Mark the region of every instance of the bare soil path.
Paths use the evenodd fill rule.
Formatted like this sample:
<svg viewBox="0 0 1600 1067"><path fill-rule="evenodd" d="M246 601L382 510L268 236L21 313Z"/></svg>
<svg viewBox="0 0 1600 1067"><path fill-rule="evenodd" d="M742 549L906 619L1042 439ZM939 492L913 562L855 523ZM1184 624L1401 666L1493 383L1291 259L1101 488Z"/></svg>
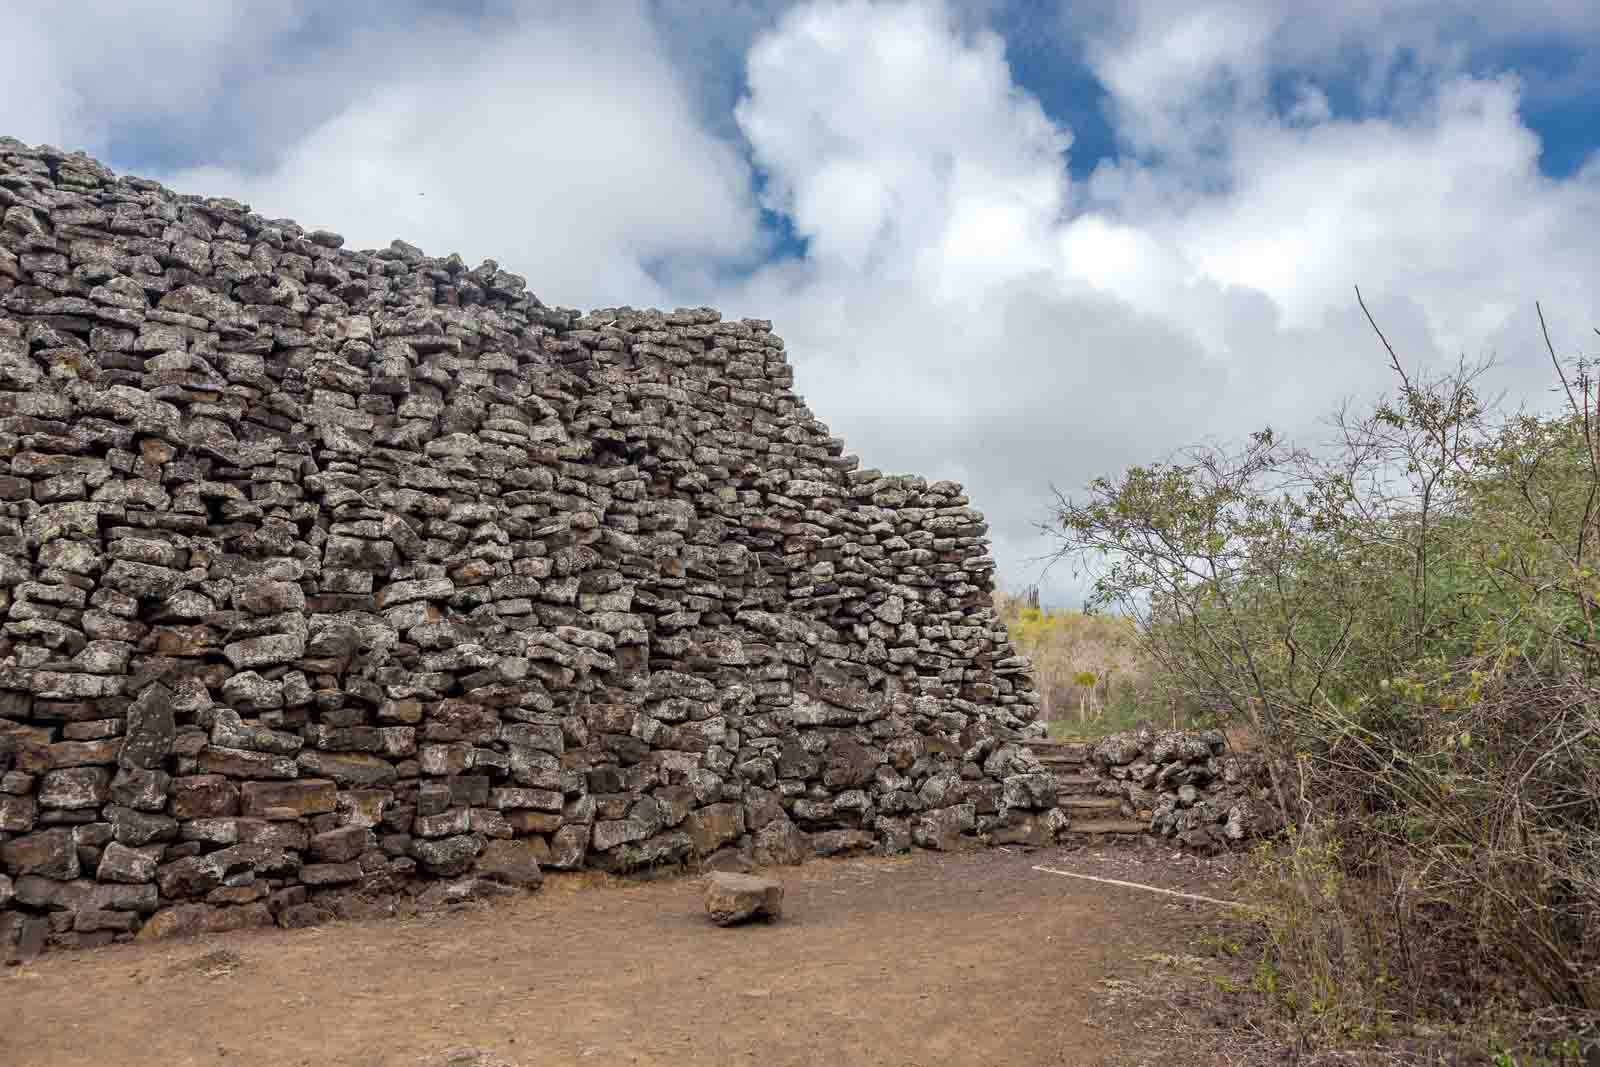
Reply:
<svg viewBox="0 0 1600 1067"><path fill-rule="evenodd" d="M994 852L819 862L779 872L787 887L784 919L776 924L717 929L702 916L698 878L590 889L552 878L540 893L427 919L346 923L295 931L268 930L48 956L0 975L0 1064L12 1067L105 1063L129 1067L197 1065L494 1065L827 1065L1071 1064L1077 1067L1128 1062L1127 1029L1106 1016L1099 983L1191 923L1196 905L1037 872L1034 864L1133 878L1126 858L1043 850Z"/></svg>

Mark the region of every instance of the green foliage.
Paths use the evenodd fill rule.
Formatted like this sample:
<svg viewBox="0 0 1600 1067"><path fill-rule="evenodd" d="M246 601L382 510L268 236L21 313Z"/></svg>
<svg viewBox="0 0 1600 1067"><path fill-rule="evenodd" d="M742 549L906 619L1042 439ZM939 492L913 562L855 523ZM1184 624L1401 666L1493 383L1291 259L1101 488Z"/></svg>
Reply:
<svg viewBox="0 0 1600 1067"><path fill-rule="evenodd" d="M1336 444L1319 452L1294 447L1266 429L1234 449L1204 448L1094 481L1080 499L1059 498L1056 518L1063 551L1092 568L1094 605L1116 607L1136 622L1150 687L1169 691L1177 703L1249 725L1273 759L1275 790L1294 828L1273 856L1268 879L1284 896L1262 980L1304 1031L1372 1034L1435 1003L1438 972L1423 946L1460 953L1481 993L1495 974L1511 974L1548 1003L1600 1011L1600 501L1600 396L1585 364L1556 366L1571 406L1564 414L1497 417L1480 402L1475 385L1481 366L1424 379L1405 370L1390 351L1399 389L1364 413L1341 411L1333 421Z"/></svg>
<svg viewBox="0 0 1600 1067"><path fill-rule="evenodd" d="M1032 659L1034 679L1043 699L1042 716L1059 733L1097 735L1131 727L1143 718L1158 718L1165 705L1147 683L1149 667L1133 620L1119 615L1043 610L1030 598L1001 594L996 595L996 606L1016 650Z"/></svg>

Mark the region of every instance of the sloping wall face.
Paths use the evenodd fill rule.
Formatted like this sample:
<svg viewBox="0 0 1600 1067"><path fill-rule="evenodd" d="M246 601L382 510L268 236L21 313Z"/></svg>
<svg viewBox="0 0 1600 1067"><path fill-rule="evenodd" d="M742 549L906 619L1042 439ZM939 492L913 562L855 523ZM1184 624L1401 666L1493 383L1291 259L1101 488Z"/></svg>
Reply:
<svg viewBox="0 0 1600 1067"><path fill-rule="evenodd" d="M1038 734L1028 678L992 612L985 525L956 484L864 471L794 393L782 343L765 321L723 322L717 312L549 309L496 264L432 258L399 241L383 252L350 252L337 235L260 217L234 201L174 195L152 182L115 176L91 159L0 139L0 948L31 938L83 944L167 930L303 921L339 901L490 882L536 884L539 869L796 862L808 855L1052 837L1064 824L1051 778L1018 739Z"/></svg>

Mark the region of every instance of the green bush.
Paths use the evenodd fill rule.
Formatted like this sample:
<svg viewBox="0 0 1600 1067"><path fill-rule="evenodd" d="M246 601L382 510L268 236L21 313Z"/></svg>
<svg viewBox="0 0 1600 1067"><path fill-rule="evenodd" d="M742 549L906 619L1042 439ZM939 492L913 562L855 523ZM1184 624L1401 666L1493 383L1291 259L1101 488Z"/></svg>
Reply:
<svg viewBox="0 0 1600 1067"><path fill-rule="evenodd" d="M1305 450L1263 430L1235 449L1202 448L1093 482L1081 498L1058 497L1056 520L1063 550L1093 571L1095 600L1134 616L1153 686L1170 689L1174 706L1209 710L1249 727L1271 759L1275 790L1292 828L1265 863L1263 889L1278 897L1268 972L1275 999L1306 1033L1366 1034L1424 1018L1448 995L1487 1001L1497 989L1518 988L1524 1001L1600 1011L1600 529L1600 395L1585 363L1562 363L1550 354L1569 405L1563 413L1499 416L1477 397L1478 365L1423 378L1388 351L1399 389L1368 410L1337 413L1333 447Z"/></svg>

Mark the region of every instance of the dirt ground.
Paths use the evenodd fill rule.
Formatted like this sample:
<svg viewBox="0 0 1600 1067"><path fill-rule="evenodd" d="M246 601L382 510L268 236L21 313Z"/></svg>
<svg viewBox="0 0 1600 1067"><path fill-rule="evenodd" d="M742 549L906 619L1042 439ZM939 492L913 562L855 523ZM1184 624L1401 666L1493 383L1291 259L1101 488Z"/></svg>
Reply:
<svg viewBox="0 0 1600 1067"><path fill-rule="evenodd" d="M228 1064L519 1067L553 1064L738 1064L777 1065L1119 1064L1137 1062L1130 1027L1107 1008L1103 988L1144 953L1160 950L1203 915L1207 906L1038 872L1035 864L1206 892L1216 879L1201 866L1188 879L1127 849L1051 850L816 862L778 872L786 885L785 916L778 923L720 929L704 919L698 878L596 887L593 878L550 879L540 893L425 919L342 923L297 931L265 930L48 956L0 975L0 1064L10 1067L108 1063L129 1067Z"/></svg>

